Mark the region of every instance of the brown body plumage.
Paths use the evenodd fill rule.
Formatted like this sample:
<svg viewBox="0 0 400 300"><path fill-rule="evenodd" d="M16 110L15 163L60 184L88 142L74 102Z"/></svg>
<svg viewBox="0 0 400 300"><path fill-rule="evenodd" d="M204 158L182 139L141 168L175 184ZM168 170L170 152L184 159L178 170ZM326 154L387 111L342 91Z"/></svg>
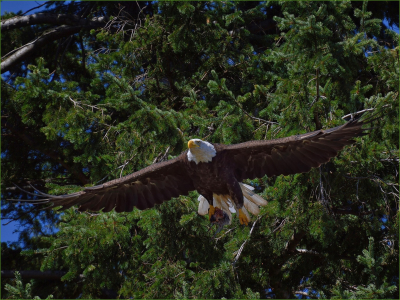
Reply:
<svg viewBox="0 0 400 300"><path fill-rule="evenodd" d="M41 203L50 202L65 209L78 204L80 211L90 210L95 211L101 210L107 212L115 208L116 212L132 211L133 206L143 210L182 195L187 195L189 191L197 190L201 195L205 197L212 208L213 202L213 195L226 195L232 200L235 207L240 210L243 206L243 193L239 183L245 179L252 179L265 176L285 175L308 172L313 167L317 167L327 162L346 146L354 142L352 138L366 134L361 126L370 121L351 120L343 125L326 130L321 130L274 140L258 141L252 141L233 145L211 144L215 149L212 160L204 162L196 162L188 158L190 148L174 159L158 163L121 178L110 181L100 185L86 188L82 191L68 195L56 196L39 193L48 198L40 200ZM190 142L189 147L194 144Z"/></svg>

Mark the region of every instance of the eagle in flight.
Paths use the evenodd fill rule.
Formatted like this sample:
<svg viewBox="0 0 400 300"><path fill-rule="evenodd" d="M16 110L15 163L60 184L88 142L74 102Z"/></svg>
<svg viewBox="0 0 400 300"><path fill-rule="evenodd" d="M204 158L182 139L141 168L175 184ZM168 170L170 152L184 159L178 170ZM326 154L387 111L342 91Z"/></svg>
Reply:
<svg viewBox="0 0 400 300"><path fill-rule="evenodd" d="M193 139L188 142L188 149L175 158L170 160L154 164L124 177L120 178L67 195L49 195L36 190L43 199L39 200L26 200L35 203L51 203L53 207L62 206L63 210L78 204L78 211L84 211L88 210L108 212L113 209L117 212L131 212L134 206L141 210L147 209L181 195L187 195L191 191L197 190L200 194L198 213L205 216L208 212L211 223L222 225L230 223L231 219L231 212L237 212L241 224L248 224L250 218L248 211L255 215L259 214L259 207L268 203L254 192L252 187L241 182L246 179L262 178L265 174L269 177L307 172L327 162L346 146L354 142L353 138L367 134L361 126L371 122L371 118L363 121L352 118L349 122L337 127L273 140L257 140L231 145L216 144L198 139Z"/></svg>

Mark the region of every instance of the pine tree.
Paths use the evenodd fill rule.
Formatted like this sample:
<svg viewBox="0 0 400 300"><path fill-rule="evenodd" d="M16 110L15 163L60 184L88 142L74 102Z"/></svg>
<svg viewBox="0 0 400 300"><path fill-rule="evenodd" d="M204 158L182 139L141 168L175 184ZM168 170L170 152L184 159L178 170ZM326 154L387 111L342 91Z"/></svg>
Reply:
<svg viewBox="0 0 400 300"><path fill-rule="evenodd" d="M9 293L9 297L8 295L7 299L32 299L36 300L41 298L37 296L36 296L32 298L31 295L31 289L32 281L24 286L22 282L21 276L19 272L17 271L16 270L15 275L16 280L15 287L8 284L5 285L5 291L6 289ZM50 295L45 299L52 299L53 297L54 296Z"/></svg>
<svg viewBox="0 0 400 300"><path fill-rule="evenodd" d="M2 200L11 196L28 198L10 185L13 181L26 187L28 182L38 189L53 194L64 194L80 190L81 186L95 184L129 174L153 163L175 157L185 149L185 143L192 138L228 144L253 140L272 139L340 125L361 111L376 115L370 134L360 138L328 163L305 174L246 180L268 203L249 227L241 227L237 218L213 239L208 218L197 215L198 193L194 192L144 211L135 210L131 213L78 212L75 207L63 212L44 211L33 216L32 207L10 205L2 201L3 216L18 218L28 212L26 220L33 230L24 239L31 242L24 253L26 261L37 259L39 264L26 266L31 269L40 265L41 271L56 270L64 272L56 292L53 297L111 298L285 298L304 297L327 298L385 298L398 296L398 97L399 93L398 36L391 30L382 31L382 12L370 11L368 1L360 5L349 2L159 2L153 3L151 13L145 12L117 32L110 30L94 31L83 42L85 49L103 48L95 52L86 51L85 74L75 73L52 79L48 57L39 58L28 67L28 72L9 84L2 79L2 133L6 135L2 145ZM48 221L59 231L43 231L43 221ZM44 288L37 279L32 287L34 294ZM76 53L72 51L67 54L73 60Z"/></svg>

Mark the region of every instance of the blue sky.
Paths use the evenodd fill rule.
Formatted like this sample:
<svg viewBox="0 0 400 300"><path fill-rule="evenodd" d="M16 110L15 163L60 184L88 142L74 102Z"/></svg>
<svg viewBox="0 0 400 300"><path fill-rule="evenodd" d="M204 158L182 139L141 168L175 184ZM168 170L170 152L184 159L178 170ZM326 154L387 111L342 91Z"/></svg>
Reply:
<svg viewBox="0 0 400 300"><path fill-rule="evenodd" d="M46 2L47 1L2 1L0 2L1 8L1 13L2 15L5 11L10 12L17 12L21 9L23 13L27 11L32 8L36 7ZM29 13L29 14L40 11L44 8L44 6L30 12Z"/></svg>

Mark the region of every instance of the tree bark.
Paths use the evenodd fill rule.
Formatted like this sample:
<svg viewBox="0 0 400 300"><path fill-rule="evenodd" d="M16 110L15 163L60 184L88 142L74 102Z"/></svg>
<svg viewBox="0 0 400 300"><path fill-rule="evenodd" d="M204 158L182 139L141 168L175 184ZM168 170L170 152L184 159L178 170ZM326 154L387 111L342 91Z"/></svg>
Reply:
<svg viewBox="0 0 400 300"><path fill-rule="evenodd" d="M90 20L80 17L76 15L58 14L39 13L26 16L18 16L8 19L1 21L1 32L3 33L9 30L39 24L47 24L62 25L79 26L92 27L97 28L103 26L107 18L103 17L98 18L94 18Z"/></svg>
<svg viewBox="0 0 400 300"><path fill-rule="evenodd" d="M7 72L14 66L37 50L39 50L46 44L58 39L78 33L80 30L84 29L88 30L102 27L106 18L99 18L95 21L91 21L74 16L43 14L37 14L24 17L14 18L6 20L1 25L2 32L11 28L16 28L33 24L28 23L31 21L35 24L40 23L45 23L44 20L52 21L56 24L73 24L73 26L63 25L44 33L37 39L23 46L17 51L6 58L1 64L1 73ZM28 18L33 16L37 16L32 19ZM62 16L58 19L56 16ZM51 19L50 16L54 16Z"/></svg>

